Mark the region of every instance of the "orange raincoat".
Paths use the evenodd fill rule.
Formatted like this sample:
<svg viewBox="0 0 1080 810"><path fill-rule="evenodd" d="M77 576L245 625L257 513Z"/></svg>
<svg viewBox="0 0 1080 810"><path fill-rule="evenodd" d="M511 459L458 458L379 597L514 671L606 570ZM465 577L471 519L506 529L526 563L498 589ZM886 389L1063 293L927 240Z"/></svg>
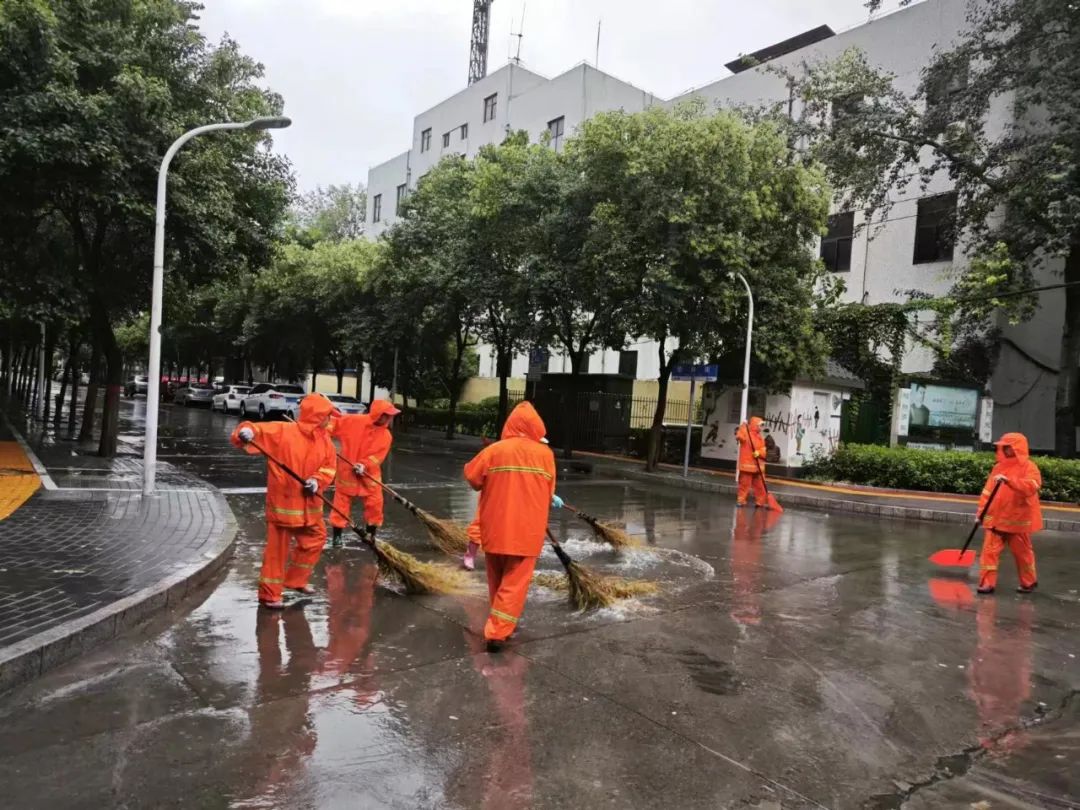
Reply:
<svg viewBox="0 0 1080 810"><path fill-rule="evenodd" d="M384 415L395 415L400 412L393 404L386 400L374 400L368 414L343 416L335 421L334 435L341 443L341 454L349 463L338 460L334 502L335 508L350 515L353 496L363 500L365 526L381 526L384 521L382 488L375 482L382 482L381 467L391 449L393 437L388 425L377 425L377 420ZM345 518L335 512L331 512L331 524L336 528L344 528L348 525ZM353 470L355 463L364 464L366 474L358 479Z"/></svg>
<svg viewBox="0 0 1080 810"><path fill-rule="evenodd" d="M260 602L279 602L284 588L299 589L306 586L327 538L322 502L318 497L305 494L301 484L268 459L266 504L267 538L259 589ZM312 394L302 399L297 423L281 422L257 424L246 421L240 423L231 436L232 443L254 455L260 454L257 445L304 479L317 479L321 492L332 483L335 474L334 449L326 426L334 410L332 403L322 395ZM242 428L250 428L254 433L254 441L246 446L238 436ZM292 538L296 540L296 550L290 556L289 545Z"/></svg>
<svg viewBox="0 0 1080 810"><path fill-rule="evenodd" d="M556 471L554 456L550 448L541 441L547 430L531 403L523 402L512 411L504 427L501 440L484 449L465 466L464 475L470 485L481 492L478 516L479 528L485 554L491 607L485 630L485 637L490 640L503 640L511 635L523 610L536 559L542 551L551 503L555 491Z"/></svg>
<svg viewBox="0 0 1080 810"><path fill-rule="evenodd" d="M736 432L736 439L739 445L738 470L738 482L737 505L746 505L752 489L756 506L763 507L767 505L767 495L764 483L765 457L765 443L761 430L763 420L757 416L749 418L748 424L740 425Z"/></svg>
<svg viewBox="0 0 1080 810"><path fill-rule="evenodd" d="M988 478L979 503L979 514L987 503L999 475L1006 477L983 519L983 525L986 530L980 558L980 589L987 590L996 587L998 567L1001 552L1007 544L1017 565L1021 587L1030 588L1037 584L1035 558L1030 535L1044 528L1038 493L1042 483L1040 469L1029 459L1029 446L1026 437L1019 433L1007 433L996 444L997 461ZM1010 459L1003 451L1006 446L1011 447L1014 456Z"/></svg>

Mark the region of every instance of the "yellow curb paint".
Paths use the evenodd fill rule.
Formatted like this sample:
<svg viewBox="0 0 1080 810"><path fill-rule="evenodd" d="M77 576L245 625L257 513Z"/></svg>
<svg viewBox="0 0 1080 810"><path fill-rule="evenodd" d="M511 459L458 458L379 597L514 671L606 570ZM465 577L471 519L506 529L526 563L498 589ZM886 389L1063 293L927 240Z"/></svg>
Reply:
<svg viewBox="0 0 1080 810"><path fill-rule="evenodd" d="M919 499L970 505L978 504L978 496L964 496L935 493L903 493L881 492L823 484L811 483L780 477L770 477L770 479L788 486L820 492L851 495L879 499ZM613 454L606 454L583 451L575 451L585 456L618 460L644 466L644 460ZM1080 514L1080 507L1042 504L1043 512L1050 512ZM734 473L706 468L691 467L692 470L714 477L735 479ZM659 467L682 472L682 466L661 463Z"/></svg>
<svg viewBox="0 0 1080 810"><path fill-rule="evenodd" d="M0 441L0 520L6 519L33 495L41 485L41 481L28 458L18 443L13 441Z"/></svg>

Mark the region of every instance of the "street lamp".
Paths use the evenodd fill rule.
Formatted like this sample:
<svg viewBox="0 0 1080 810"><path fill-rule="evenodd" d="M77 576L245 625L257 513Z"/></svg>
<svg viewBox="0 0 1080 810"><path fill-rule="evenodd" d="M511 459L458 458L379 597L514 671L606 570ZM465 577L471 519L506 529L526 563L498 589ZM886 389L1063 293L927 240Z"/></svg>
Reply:
<svg viewBox="0 0 1080 810"><path fill-rule="evenodd" d="M745 287L748 299L748 315L741 404L740 413L740 424L747 424L748 416L748 403L751 355L751 348L754 314L754 301L751 289L746 279L742 274L735 272L730 272L729 277L739 279ZM740 474L738 464L736 464L736 481Z"/></svg>
<svg viewBox="0 0 1080 810"><path fill-rule="evenodd" d="M166 194L168 169L174 156L184 144L198 135L221 130L261 130L286 128L292 124L291 119L283 116L257 118L246 122L225 122L200 126L185 133L173 142L165 154L158 175L153 266L152 293L149 347L148 383L145 434L143 488L143 495L152 495L155 487L161 365L161 340Z"/></svg>

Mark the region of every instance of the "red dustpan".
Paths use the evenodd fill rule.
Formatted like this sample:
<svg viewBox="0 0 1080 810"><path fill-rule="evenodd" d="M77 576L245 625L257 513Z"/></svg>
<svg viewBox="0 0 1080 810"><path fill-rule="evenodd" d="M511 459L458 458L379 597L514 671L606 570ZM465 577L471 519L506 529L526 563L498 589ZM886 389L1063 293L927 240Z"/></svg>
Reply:
<svg viewBox="0 0 1080 810"><path fill-rule="evenodd" d="M1003 482L999 480L995 485L986 503L972 528L962 549L946 549L935 552L929 558L932 563L943 567L968 568L976 562L976 552L969 547L988 510Z"/></svg>

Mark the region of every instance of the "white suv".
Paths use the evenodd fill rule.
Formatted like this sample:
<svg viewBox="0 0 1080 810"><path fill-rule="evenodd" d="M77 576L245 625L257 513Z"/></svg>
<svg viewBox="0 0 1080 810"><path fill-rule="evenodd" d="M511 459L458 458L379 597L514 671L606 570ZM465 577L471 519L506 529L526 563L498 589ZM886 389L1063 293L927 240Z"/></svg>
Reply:
<svg viewBox="0 0 1080 810"><path fill-rule="evenodd" d="M212 410L224 413L239 412L242 398L251 391L251 386L243 385L220 385L212 400Z"/></svg>
<svg viewBox="0 0 1080 810"><path fill-rule="evenodd" d="M272 416L287 413L294 416L298 411L300 401L305 394L303 387L293 384L277 384L261 383L254 386L240 401L240 417L246 419L258 418L263 419Z"/></svg>

